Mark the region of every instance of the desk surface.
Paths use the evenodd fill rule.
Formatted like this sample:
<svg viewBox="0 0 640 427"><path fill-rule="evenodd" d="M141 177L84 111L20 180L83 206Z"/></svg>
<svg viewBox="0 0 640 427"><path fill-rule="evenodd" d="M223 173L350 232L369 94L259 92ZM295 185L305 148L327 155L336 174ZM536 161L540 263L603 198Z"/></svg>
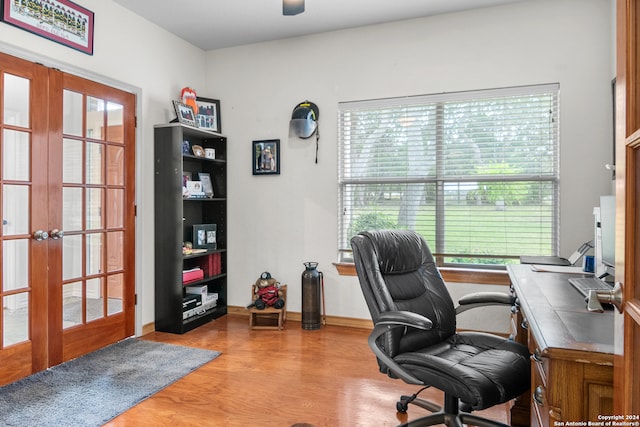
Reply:
<svg viewBox="0 0 640 427"><path fill-rule="evenodd" d="M607 310L603 313L587 312L585 299L567 280L572 277L582 277L581 275L560 273L538 272L532 270L530 264L508 265L509 276L520 303L520 307L537 342L542 355L572 360L587 358L590 362L609 365L613 365L614 341L614 310Z"/></svg>

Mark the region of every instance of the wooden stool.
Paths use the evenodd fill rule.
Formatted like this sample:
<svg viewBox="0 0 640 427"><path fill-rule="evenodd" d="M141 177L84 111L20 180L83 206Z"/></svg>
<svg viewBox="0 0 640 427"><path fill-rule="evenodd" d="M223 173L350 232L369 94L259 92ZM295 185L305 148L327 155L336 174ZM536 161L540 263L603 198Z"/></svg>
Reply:
<svg viewBox="0 0 640 427"><path fill-rule="evenodd" d="M286 301L287 285L283 285L279 288L282 292L282 298L285 302L285 305L279 309L272 307L267 307L261 310L254 307L249 308L249 323L250 329L273 329L282 330L286 321ZM255 283L252 288L252 296L256 294Z"/></svg>

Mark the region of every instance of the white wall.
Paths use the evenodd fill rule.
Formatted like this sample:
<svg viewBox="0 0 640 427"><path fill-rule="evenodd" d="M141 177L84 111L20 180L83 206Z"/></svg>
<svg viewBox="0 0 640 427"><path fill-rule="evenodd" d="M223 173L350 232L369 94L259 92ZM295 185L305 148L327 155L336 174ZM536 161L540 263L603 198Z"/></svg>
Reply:
<svg viewBox="0 0 640 427"><path fill-rule="evenodd" d="M341 101L541 83L561 82L561 224L562 254L567 254L591 233L591 211L599 194L611 191L603 165L611 159L611 114L610 81L612 77L612 0L535 0L519 4L208 52L199 50L108 0L81 0L80 4L96 13L94 56L89 56L0 22L0 51L33 60L100 81L126 88L139 94L137 181L138 217L137 257L140 325L153 322L153 228L152 162L153 124L167 122L174 116L169 102L177 97L181 86L194 86L200 95L221 100L223 132L229 136L229 304L242 306L249 302L250 285L264 269L289 285L289 309L300 312L300 278L304 261L318 261L325 276L327 311L329 315L366 318L368 314L355 277L339 277L331 263L337 259L337 103ZM315 147L311 140L288 140L288 123L293 106L306 98L316 102L321 107L319 164L314 164ZM251 171L251 140L279 137L282 142L281 176L252 177Z"/></svg>
<svg viewBox="0 0 640 427"><path fill-rule="evenodd" d="M137 187L138 223L137 234L137 282L139 307L138 334L142 325L153 322L154 317L153 262L153 239L147 238L153 235L153 124L165 123L175 117L170 100L179 98L180 90L183 86L203 87L206 77L204 52L128 11L112 1L96 0L83 0L78 3L95 13L94 55L90 56L4 23L0 23L0 51L22 57L134 92L138 94Z"/></svg>
<svg viewBox="0 0 640 427"><path fill-rule="evenodd" d="M557 82L561 85L561 253L567 255L592 235L592 209L601 194L610 193L609 173L603 167L612 157L612 107L610 86L612 77L612 9L610 0L538 0L498 7L207 52L207 89L201 94L221 100L222 128L229 139L229 304L247 305L250 285L264 269L289 285L289 309L300 312L301 298L300 278L304 261L317 261L325 275L327 314L367 319L368 315L356 278L339 276L332 265L337 259L337 103L343 101ZM293 106L307 98L319 105L321 134L318 165L314 163L315 145L313 140L288 139L288 124ZM251 172L251 140L280 138L281 142L281 175L254 177Z"/></svg>

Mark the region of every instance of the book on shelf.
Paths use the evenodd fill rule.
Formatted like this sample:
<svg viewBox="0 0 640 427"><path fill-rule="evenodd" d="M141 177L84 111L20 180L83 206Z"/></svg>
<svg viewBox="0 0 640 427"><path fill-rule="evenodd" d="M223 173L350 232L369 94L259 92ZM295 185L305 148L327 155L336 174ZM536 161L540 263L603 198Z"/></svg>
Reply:
<svg viewBox="0 0 640 427"><path fill-rule="evenodd" d="M213 276L221 274L222 272L221 253L218 252L211 254L204 259L201 265L205 272L207 276Z"/></svg>
<svg viewBox="0 0 640 427"><path fill-rule="evenodd" d="M182 279L183 283L187 283L192 282L203 279L204 277L204 272L201 267L197 267L187 270L183 270L182 275Z"/></svg>

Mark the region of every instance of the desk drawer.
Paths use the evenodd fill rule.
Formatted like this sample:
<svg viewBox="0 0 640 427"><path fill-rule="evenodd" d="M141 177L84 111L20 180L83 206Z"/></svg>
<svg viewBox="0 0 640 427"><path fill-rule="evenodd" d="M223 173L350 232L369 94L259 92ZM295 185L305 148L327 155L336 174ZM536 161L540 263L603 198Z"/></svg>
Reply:
<svg viewBox="0 0 640 427"><path fill-rule="evenodd" d="M549 412L550 407L547 396L546 376L543 363L532 356L531 383L531 420L532 426L537 425L541 427L550 427Z"/></svg>
<svg viewBox="0 0 640 427"><path fill-rule="evenodd" d="M549 366L550 362L548 358L540 356L540 353L538 349L534 349L531 353L531 357L532 371L536 371L536 373L540 381L540 384L544 386L545 388L548 387L548 383L547 379L549 375Z"/></svg>
<svg viewBox="0 0 640 427"><path fill-rule="evenodd" d="M540 350L536 341L530 331L528 337L528 348L531 355L532 371L537 369L542 385L547 388L547 379L549 375L549 359L542 356ZM534 378L532 375L532 379ZM533 386L532 389L533 392Z"/></svg>

